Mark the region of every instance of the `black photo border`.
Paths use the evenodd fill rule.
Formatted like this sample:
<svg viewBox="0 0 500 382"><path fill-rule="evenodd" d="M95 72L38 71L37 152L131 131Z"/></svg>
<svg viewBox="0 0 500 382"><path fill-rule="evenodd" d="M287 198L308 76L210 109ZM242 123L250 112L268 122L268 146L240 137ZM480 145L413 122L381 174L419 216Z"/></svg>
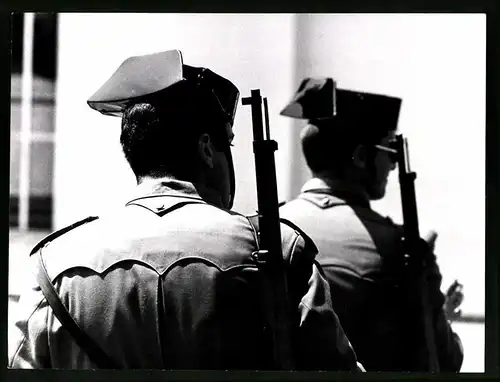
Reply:
<svg viewBox="0 0 500 382"><path fill-rule="evenodd" d="M162 1L158 0L113 0L91 1L74 0L46 1L11 0L0 4L0 50L1 58L0 114L3 138L2 142L7 148L0 151L2 168L1 173L4 217L2 235L2 254L0 281L4 292L0 294L1 325L0 358L3 362L0 380L5 381L215 381L267 381L288 380L292 381L367 380L500 380L499 330L500 246L499 165L500 161L499 148L500 139L499 134L500 101L498 92L500 87L499 72L500 25L499 14L500 2L493 0L475 0L394 1L346 0L338 1L316 0L300 1L296 0L282 1L258 0L234 2L219 0L215 1L191 0ZM485 317L485 373L431 375L408 373L373 373L355 374L320 372L253 372L136 370L132 371L12 370L7 368L8 249L9 243L7 214L9 206L9 151L10 117L10 12L155 12L210 13L433 13L485 13L487 17L487 75L486 113L487 120L486 133L486 202ZM463 203L480 203L484 201L470 200ZM467 81L467 78L457 78L457 81ZM472 262L477 254L471 254ZM464 219L463 225L471 224Z"/></svg>

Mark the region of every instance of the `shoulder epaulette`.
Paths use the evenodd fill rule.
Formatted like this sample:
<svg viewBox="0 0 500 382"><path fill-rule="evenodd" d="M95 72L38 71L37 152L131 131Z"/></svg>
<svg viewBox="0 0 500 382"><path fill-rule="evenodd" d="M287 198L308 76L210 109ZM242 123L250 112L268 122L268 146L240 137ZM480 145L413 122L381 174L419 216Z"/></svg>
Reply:
<svg viewBox="0 0 500 382"><path fill-rule="evenodd" d="M318 248L310 236L306 233L298 226L287 219L279 217L280 223L284 224L291 228L301 235L305 242L307 246L317 252ZM252 226L258 237L260 234L259 221L259 217L258 213L253 215L247 215L246 217Z"/></svg>
<svg viewBox="0 0 500 382"><path fill-rule="evenodd" d="M318 249L316 245L310 236L298 226L289 220L282 218L280 218L280 222L288 226L296 231L301 235L305 242L307 246L308 246L313 249L314 249L317 253Z"/></svg>
<svg viewBox="0 0 500 382"><path fill-rule="evenodd" d="M30 254L30 256L32 255L45 245L60 236L82 225L95 220L99 218L96 216L90 216L66 227L56 231L50 234L43 239L35 245Z"/></svg>

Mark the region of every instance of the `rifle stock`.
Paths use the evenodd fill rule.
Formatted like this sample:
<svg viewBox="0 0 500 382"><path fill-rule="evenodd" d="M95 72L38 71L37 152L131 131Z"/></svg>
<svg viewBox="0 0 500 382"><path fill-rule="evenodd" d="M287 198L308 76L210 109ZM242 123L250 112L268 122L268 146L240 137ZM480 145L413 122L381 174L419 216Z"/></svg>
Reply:
<svg viewBox="0 0 500 382"><path fill-rule="evenodd" d="M256 175L259 229L259 250L252 255L259 267L264 279L264 296L267 319L272 335L274 360L277 367L282 370L293 370L293 363L291 345L291 338L290 308L287 287L287 279L282 251L282 246L280 226L275 163L274 153L278 148L277 142L270 139L267 106L267 99L264 97L264 104L266 120L266 134L264 138L264 127L262 117L262 98L259 90L251 90L251 97L242 98L242 105L251 105L253 132L254 139L253 146Z"/></svg>

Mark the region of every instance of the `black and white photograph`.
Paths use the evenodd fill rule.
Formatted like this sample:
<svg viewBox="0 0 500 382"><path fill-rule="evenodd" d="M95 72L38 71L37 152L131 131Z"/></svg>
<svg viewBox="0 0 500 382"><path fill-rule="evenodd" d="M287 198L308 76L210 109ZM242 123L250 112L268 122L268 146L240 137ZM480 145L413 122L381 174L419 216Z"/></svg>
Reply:
<svg viewBox="0 0 500 382"><path fill-rule="evenodd" d="M478 13L79 13L12 13L11 17L11 70L8 319L8 369L118 369L236 371L301 371L467 373L485 373L486 15Z"/></svg>

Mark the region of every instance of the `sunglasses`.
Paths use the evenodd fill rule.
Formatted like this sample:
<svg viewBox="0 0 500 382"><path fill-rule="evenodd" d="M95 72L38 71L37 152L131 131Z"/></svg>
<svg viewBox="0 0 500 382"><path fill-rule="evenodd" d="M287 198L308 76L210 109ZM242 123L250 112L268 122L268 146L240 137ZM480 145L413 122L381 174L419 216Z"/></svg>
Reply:
<svg viewBox="0 0 500 382"><path fill-rule="evenodd" d="M375 148L382 151L388 153L389 157L392 162L397 164L400 169L410 173L410 168L409 151L407 138L405 138L401 135L397 135L393 139L389 141L388 145L374 145Z"/></svg>
<svg viewBox="0 0 500 382"><path fill-rule="evenodd" d="M185 76L189 81L193 81L198 86L208 92L226 117L231 125L233 125L239 98L239 91L233 83L206 68L199 68L191 67L187 65L183 65Z"/></svg>
<svg viewBox="0 0 500 382"><path fill-rule="evenodd" d="M389 142L387 146L383 145L374 145L375 148L381 151L387 152L389 157L392 162L397 163L398 161L398 156L397 143L395 139L390 141Z"/></svg>

